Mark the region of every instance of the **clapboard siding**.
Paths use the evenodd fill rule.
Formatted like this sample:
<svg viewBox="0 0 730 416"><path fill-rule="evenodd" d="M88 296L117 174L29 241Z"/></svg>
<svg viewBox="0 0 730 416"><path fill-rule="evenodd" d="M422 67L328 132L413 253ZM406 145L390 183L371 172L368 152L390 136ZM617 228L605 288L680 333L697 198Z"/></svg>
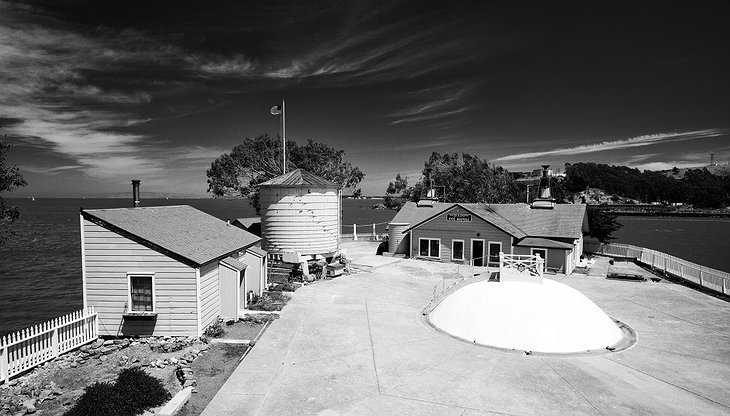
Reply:
<svg viewBox="0 0 730 416"><path fill-rule="evenodd" d="M201 269L200 285L201 307L201 328L205 328L214 323L220 313L220 299L218 287L219 287L219 265L216 261L205 265Z"/></svg>
<svg viewBox="0 0 730 416"><path fill-rule="evenodd" d="M471 252L471 239L485 239L485 252L489 241L502 242L503 251L509 252L512 236L473 214L471 222L446 221L446 214L469 214L469 212L457 206L445 212L416 228L412 230L411 247L411 257L419 257L419 238L440 238L440 258L444 261L451 261L452 240L464 240L464 257L467 262L474 257ZM477 257L482 256L478 253Z"/></svg>
<svg viewBox="0 0 730 416"><path fill-rule="evenodd" d="M198 335L196 285L196 274L195 269L142 245L84 219L84 248L87 296L88 306L94 306L99 314L99 323L100 335L150 335L193 336ZM128 300L128 279L127 274L136 272L153 273L155 286L154 300L157 318L153 320L134 320L123 317Z"/></svg>

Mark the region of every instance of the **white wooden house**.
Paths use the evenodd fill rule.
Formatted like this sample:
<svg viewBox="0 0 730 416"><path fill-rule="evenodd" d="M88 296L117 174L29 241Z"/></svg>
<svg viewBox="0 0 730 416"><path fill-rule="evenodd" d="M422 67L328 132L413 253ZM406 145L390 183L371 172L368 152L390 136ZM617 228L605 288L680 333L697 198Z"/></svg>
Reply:
<svg viewBox="0 0 730 416"><path fill-rule="evenodd" d="M198 336L219 318L238 318L241 309L245 308L250 291L260 295L266 284L266 253L256 246L261 238L189 206L177 206L143 207L112 209L80 210L80 221L84 307L94 306L99 315L99 334L111 336Z"/></svg>

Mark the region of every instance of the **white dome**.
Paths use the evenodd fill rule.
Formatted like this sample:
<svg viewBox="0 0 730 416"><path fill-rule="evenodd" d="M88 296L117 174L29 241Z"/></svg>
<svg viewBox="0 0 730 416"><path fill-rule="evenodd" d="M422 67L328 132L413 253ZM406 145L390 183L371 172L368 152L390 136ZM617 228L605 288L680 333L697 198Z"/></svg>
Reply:
<svg viewBox="0 0 730 416"><path fill-rule="evenodd" d="M566 285L545 278L542 284L523 282L478 282L462 287L444 299L429 315L431 322L437 327L452 335L480 344L504 348L539 352L560 353L579 352L604 348L618 343L622 338L622 331L603 311L582 293Z"/></svg>

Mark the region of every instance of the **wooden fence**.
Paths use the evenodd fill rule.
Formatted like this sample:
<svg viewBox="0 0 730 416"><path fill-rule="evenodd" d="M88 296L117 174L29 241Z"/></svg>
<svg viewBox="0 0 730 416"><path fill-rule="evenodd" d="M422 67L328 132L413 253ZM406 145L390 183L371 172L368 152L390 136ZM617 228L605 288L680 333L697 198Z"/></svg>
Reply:
<svg viewBox="0 0 730 416"><path fill-rule="evenodd" d="M33 368L62 354L98 338L98 317L92 306L57 318L11 334L0 338L0 383L7 382L10 378Z"/></svg>
<svg viewBox="0 0 730 416"><path fill-rule="evenodd" d="M725 272L699 265L665 253L650 249L626 244L604 244L584 242L584 251L587 252L615 257L632 258L643 264L665 273L670 274L686 281L693 283L721 294L730 295L730 273Z"/></svg>

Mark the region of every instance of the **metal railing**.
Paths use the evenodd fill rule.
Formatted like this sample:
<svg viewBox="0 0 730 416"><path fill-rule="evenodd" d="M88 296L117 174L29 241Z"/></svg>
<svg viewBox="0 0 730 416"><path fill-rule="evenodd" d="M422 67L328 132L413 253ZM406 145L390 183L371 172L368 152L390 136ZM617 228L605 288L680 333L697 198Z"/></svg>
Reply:
<svg viewBox="0 0 730 416"><path fill-rule="evenodd" d="M589 242L584 242L584 252L599 254L615 257L630 258L661 272L675 276L681 279L698 285L721 294L730 295L730 273L725 272L707 267L655 250L631 245L614 243L604 244Z"/></svg>
<svg viewBox="0 0 730 416"><path fill-rule="evenodd" d="M363 224L347 224L342 226L342 236L353 237L353 240L358 240L358 238L366 237L378 241L386 235L388 222L379 222L381 223Z"/></svg>
<svg viewBox="0 0 730 416"><path fill-rule="evenodd" d="M7 382L10 378L33 368L62 354L98 338L98 316L92 306L22 330L0 338L0 383Z"/></svg>

